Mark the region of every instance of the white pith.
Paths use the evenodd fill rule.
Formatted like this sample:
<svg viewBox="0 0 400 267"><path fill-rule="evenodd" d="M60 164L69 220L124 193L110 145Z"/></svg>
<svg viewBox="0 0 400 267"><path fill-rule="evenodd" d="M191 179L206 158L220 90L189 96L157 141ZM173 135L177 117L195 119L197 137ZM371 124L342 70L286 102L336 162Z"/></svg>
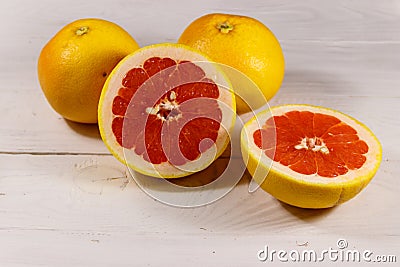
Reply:
<svg viewBox="0 0 400 267"><path fill-rule="evenodd" d="M315 152L320 152L324 154L329 154L329 150L325 143L324 144L323 140L317 137L311 137L313 138L305 137L300 141L300 144L294 146L294 148L298 150L303 149L309 150L310 149ZM317 145L318 144L316 144L318 140L321 144L322 145Z"/></svg>
<svg viewBox="0 0 400 267"><path fill-rule="evenodd" d="M380 162L381 158L381 147L375 136L364 126L352 118L342 113L333 110L307 105L286 105L272 108L270 112L267 110L258 114L257 117L249 121L244 127L242 131L242 137L243 147L248 149L247 153L251 156L259 159L259 164L263 165L265 170L272 166L272 171L279 173L284 176L289 177L296 180L315 183L321 183L325 184L334 183L347 182L355 178L367 176L371 171L376 169ZM345 174L332 178L322 177L317 174L306 175L293 171L289 167L274 161L265 155L264 151L255 145L253 138L253 134L256 130L261 128L268 119L272 116L279 116L285 113L294 110L303 111L307 111L335 116L343 122L349 125L355 129L360 139L365 141L369 147L367 154L362 154L366 157L366 161L360 169L350 170ZM296 145L298 149L311 149L301 141ZM322 147L318 147L319 151L324 153L325 147L324 143Z"/></svg>
<svg viewBox="0 0 400 267"><path fill-rule="evenodd" d="M176 92L172 91L169 96L169 97L160 101L160 104L158 104L154 107L151 106L146 108L146 113L150 115L156 115L158 119L162 120L163 122L168 121L181 119L182 115L179 111L179 105L176 101ZM177 110L178 114L175 116L169 116L165 118L160 114L160 110L169 110L167 111Z"/></svg>
<svg viewBox="0 0 400 267"><path fill-rule="evenodd" d="M183 45L172 44L164 45L155 45L140 49L123 59L112 72L103 89L100 101L99 112L99 127L104 141L113 154L121 161L137 171L147 175L172 178L185 176L203 169L212 163L223 151L229 142L229 133L233 128L236 116L235 111L235 101L233 92L230 83L222 72L204 56ZM141 156L136 154L133 150L123 149L117 142L111 129L111 124L114 117L111 109L113 100L121 86L121 82L126 72L135 67L142 67L143 62L147 59L152 57L168 57L175 60L187 60L201 67L206 74L206 77L211 79L218 85L220 94L218 99L218 104L223 114L217 139L213 147L202 153L200 157L194 161L189 162L177 168L168 162L154 165L147 161ZM179 109L178 105L175 101L176 95L173 91L169 96L162 104L145 109L147 114L157 114L161 108L171 110L175 108ZM179 119L179 114L175 117L168 117L168 120L173 119ZM165 117L157 116L164 121Z"/></svg>

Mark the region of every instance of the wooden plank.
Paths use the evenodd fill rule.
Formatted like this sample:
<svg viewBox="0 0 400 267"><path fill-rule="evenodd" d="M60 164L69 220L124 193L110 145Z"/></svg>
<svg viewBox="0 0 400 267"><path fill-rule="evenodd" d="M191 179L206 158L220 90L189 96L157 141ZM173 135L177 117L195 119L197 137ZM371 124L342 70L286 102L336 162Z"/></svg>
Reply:
<svg viewBox="0 0 400 267"><path fill-rule="evenodd" d="M254 236L220 235L199 234L188 236L165 234L144 235L122 232L117 232L110 234L105 234L93 231L87 232L41 231L29 231L19 232L12 231L3 233L5 240L9 241L6 245L2 246L1 263L8 267L25 266L67 267L74 266L78 267L95 266L105 267L114 266L120 267L141 266L188 266L230 266L234 267L271 265L276 266L281 263L276 256L271 261L271 257L264 262L258 261L258 251L268 248L275 251L284 250L288 252L295 250L300 253L304 250L312 250L317 251L319 258L323 250L339 250L336 243L339 238L336 234L312 235L302 234L298 236L280 235L272 233L260 233ZM374 236L357 238L346 236L350 251L372 251L371 259L378 255L395 255L400 248L397 237L384 237ZM288 263L293 263L297 266L310 266L310 260L292 262L288 259ZM331 262L327 254L322 262L317 263L325 265ZM349 262L343 261L351 267L355 264L350 260ZM386 244L385 248L379 247L379 244ZM0 239L0 244L4 244L4 239ZM396 265L394 263L386 265Z"/></svg>
<svg viewBox="0 0 400 267"><path fill-rule="evenodd" d="M4 98L0 98L0 111L2 115L0 118L0 137L1 135L0 148L0 152L21 153L86 153L109 154L107 149L102 143L97 125L87 125L70 122L64 119L53 111L40 91L28 95L25 91L12 90L5 93Z"/></svg>
<svg viewBox="0 0 400 267"><path fill-rule="evenodd" d="M356 117L371 127L375 131L382 131L384 135L390 135L389 143L396 142L395 133L399 123L395 116L400 111L398 106L399 96L398 86L400 79L398 72L400 68L400 46L393 44L340 44L334 43L328 46L324 46L318 43L283 43L285 51L287 65L285 79L281 89L275 98L271 101L271 105L294 103L302 103L322 105L337 109ZM32 77L3 90L3 95L0 99L0 133L2 137L0 141L0 152L21 153L84 153L109 154L107 150L100 140L96 125L87 126L65 121L50 108L37 84L32 81L36 79ZM11 67L4 71L10 76L18 75ZM26 76L37 76L31 68ZM11 83L6 80L1 86L9 87ZM370 53L371 49L381 51L382 53ZM384 131L385 127L392 127L393 131ZM395 146L389 146L393 150Z"/></svg>
<svg viewBox="0 0 400 267"><path fill-rule="evenodd" d="M85 154L109 154L99 135L97 125L83 125L66 121L52 111L41 95L29 95L21 94L17 91L7 92L7 99L0 99L0 111L2 115L0 121L0 153L18 153ZM271 106L286 104L308 104L324 106L342 111L356 118L367 125L378 137L381 141L386 155L395 159L400 159L397 148L400 144L397 135L400 122L395 118L400 111L398 97L347 96L341 95L334 96L330 95L325 96L317 86L307 87L314 92L302 96L296 91L296 87L287 86L270 102ZM8 101L8 99L18 98L19 102Z"/></svg>
<svg viewBox="0 0 400 267"><path fill-rule="evenodd" d="M212 204L198 208L176 208L159 203L148 196L133 182L127 183L126 168L110 156L64 156L0 155L0 262L6 266L40 265L45 266L91 266L95 264L108 267L112 262L117 266L130 266L134 264L156 264L188 261L197 264L204 262L211 266L215 263L236 263L240 266L257 262L256 253L266 245L274 249L303 249L299 244L307 243L307 249L323 250L334 247L338 238L346 238L352 248L371 249L378 253L395 254L398 248L400 214L396 213L400 170L398 161L385 161L370 185L354 199L336 208L325 210L307 210L295 208L281 203L261 190L251 194L247 192L248 176L244 177L237 187L222 199ZM382 217L386 226L382 228Z"/></svg>
<svg viewBox="0 0 400 267"><path fill-rule="evenodd" d="M352 44L356 46L365 42L375 44L391 44L397 47L396 51L389 49L376 49L372 52L364 55L378 58L382 54L388 54L398 58L398 46L400 39L400 11L397 0L377 1L372 0L344 1L293 1L289 0L276 2L262 0L252 1L251 4L238 1L228 4L209 0L193 3L178 0L161 2L154 4L146 1L124 2L118 2L110 6L106 0L92 2L88 0L84 6L80 3L72 4L68 1L59 2L56 6L49 0L37 1L34 7L23 0L6 2L0 12L0 17L7 22L2 24L0 30L6 38L2 38L2 48L0 52L0 71L1 89L10 90L10 85L27 88L32 88L32 84L38 86L35 72L38 56L42 47L61 27L76 19L89 16L105 18L119 24L135 37L141 46L155 43L170 42L175 42L186 26L195 18L211 12L237 13L255 17L270 27L285 47L288 42L300 47L310 42L322 47L326 47L336 43L347 45ZM305 55L312 57L312 48L306 51L299 51L298 56ZM309 60L304 60L300 66L309 65ZM180 6L171 12L164 12L170 8ZM314 66L319 67L330 63L325 60L324 64ZM161 21L155 25L153 21Z"/></svg>
<svg viewBox="0 0 400 267"><path fill-rule="evenodd" d="M284 81L281 90L282 95L290 94L294 94L300 97L307 97L311 95L332 96L344 95L353 96L370 96L379 97L383 96L400 97L399 91L395 89L400 82L400 78L397 74L400 70L400 45L385 43L379 44L357 43L312 43L303 44L294 42L283 42L283 46L286 63L286 71Z"/></svg>
<svg viewBox="0 0 400 267"><path fill-rule="evenodd" d="M291 91L291 93L306 94L344 95L365 96L400 96L396 87L400 81L398 74L400 70L400 45L395 43L366 43L314 42L282 41L281 43L285 57L285 76L282 89ZM15 101L24 94L31 96L42 95L36 72L36 59L29 57L21 58L19 63L14 61L7 55L1 55L6 51L0 51L0 69L1 81L0 88L5 94L17 91L21 94L16 96ZM40 49L31 52L39 57ZM7 97L14 97L13 94Z"/></svg>
<svg viewBox="0 0 400 267"><path fill-rule="evenodd" d="M400 31L398 27L400 23L398 3L396 0L387 0L380 2L369 0L345 1L346 0L321 2L316 0L300 1L286 0L277 2L273 1L257 0L248 3L241 1L235 1L229 4L207 0L195 3L191 3L179 0L175 0L154 4L141 0L133 2L120 2L110 5L104 0L94 2L88 1L83 5L76 5L64 0L53 6L51 0L39 0L34 7L28 4L24 0L6 2L0 14L5 21L18 21L17 27L11 27L7 24L2 25L4 32L10 33L14 36L23 37L23 33L29 33L25 38L33 41L39 38L48 38L61 27L72 20L89 16L87 10L91 11L92 17L102 17L119 23L135 36L141 45L176 40L185 27L194 19L204 14L214 12L240 14L256 17L270 27L281 40L343 41L372 41L376 42L389 41L400 41ZM159 21L156 28L151 21ZM65 12L60 13L58 8L62 8ZM165 12L172 8L174 12ZM37 26L41 29L39 33ZM31 23L35 19L35 24Z"/></svg>
<svg viewBox="0 0 400 267"><path fill-rule="evenodd" d="M58 155L42 156L20 155L0 155L0 211L3 215L0 224L1 231L13 230L18 231L48 229L75 231L123 232L150 233L156 234L161 232L187 234L202 232L256 234L260 232L280 232L286 234L306 233L313 234L326 233L336 229L341 220L352 226L341 229L341 234L353 235L355 226L362 234L362 229L367 230L377 235L400 235L400 230L397 226L400 218L399 214L391 211L396 209L398 195L396 190L400 184L398 177L400 175L399 162L388 159L384 161L374 180L361 194L351 201L334 209L322 210L306 210L294 208L279 202L261 190L249 195L247 173L236 188L222 199L212 204L198 208L186 209L171 207L158 202L141 191L134 181L127 179L127 168L110 156L66 156ZM385 228L381 224L381 216L385 216ZM369 224L364 224L366 217Z"/></svg>

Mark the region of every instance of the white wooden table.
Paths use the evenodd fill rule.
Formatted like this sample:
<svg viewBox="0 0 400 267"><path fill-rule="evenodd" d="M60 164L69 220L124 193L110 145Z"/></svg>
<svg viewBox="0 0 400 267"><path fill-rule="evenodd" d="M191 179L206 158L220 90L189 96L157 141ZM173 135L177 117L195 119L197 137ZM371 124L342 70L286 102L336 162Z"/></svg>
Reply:
<svg viewBox="0 0 400 267"><path fill-rule="evenodd" d="M349 249L370 250L376 255L397 255L397 262L385 266L398 266L400 259L400 216L398 211L400 183L400 143L399 138L400 90L400 0L379 1L369 0L347 1L212 1L147 1L143 0L93 1L14 0L1 3L0 12L0 225L0 266L231 266L278 265L279 260L261 262L256 254L267 245L270 250L322 250L336 247L340 238L347 240ZM65 121L49 107L37 82L36 63L41 48L62 26L76 19L86 17L99 17L116 22L133 35L141 46L163 42L175 42L187 24L195 18L210 12L236 13L255 17L269 26L281 42L286 60L286 76L280 92L269 104L303 103L327 106L349 114L363 122L376 133L383 146L383 159L380 169L368 187L356 198L336 208L325 210L304 210L282 204L261 190L249 195L247 188L249 180L246 176L233 191L217 203L194 209L181 209L164 205L147 196L134 182L126 183L125 168L110 155L99 137L97 126L80 125ZM82 176L82 171L90 168L90 175ZM324 266L331 262L326 258L320 265ZM306 261L295 266L309 266Z"/></svg>

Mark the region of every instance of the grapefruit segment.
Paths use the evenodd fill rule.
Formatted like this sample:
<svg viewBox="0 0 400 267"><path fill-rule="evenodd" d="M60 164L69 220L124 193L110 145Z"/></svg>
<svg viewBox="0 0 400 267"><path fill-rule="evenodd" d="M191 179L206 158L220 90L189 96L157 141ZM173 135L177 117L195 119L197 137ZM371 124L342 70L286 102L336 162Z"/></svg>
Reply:
<svg viewBox="0 0 400 267"><path fill-rule="evenodd" d="M155 177L173 178L185 176L203 169L212 163L223 151L229 143L229 134L234 125L235 119L235 97L228 80L215 64L210 61L203 55L183 45L173 44L161 44L143 48L130 55L120 62L110 75L103 89L99 106L99 128L104 142L109 149L119 160L138 172Z"/></svg>
<svg viewBox="0 0 400 267"><path fill-rule="evenodd" d="M285 105L272 108L271 112L265 111L258 114L246 124L242 130L241 137L242 154L250 172L263 189L282 201L295 206L307 208L322 208L331 207L352 198L366 186L375 174L380 164L381 158L381 145L373 133L364 125L352 118L342 113L326 108L307 105Z"/></svg>

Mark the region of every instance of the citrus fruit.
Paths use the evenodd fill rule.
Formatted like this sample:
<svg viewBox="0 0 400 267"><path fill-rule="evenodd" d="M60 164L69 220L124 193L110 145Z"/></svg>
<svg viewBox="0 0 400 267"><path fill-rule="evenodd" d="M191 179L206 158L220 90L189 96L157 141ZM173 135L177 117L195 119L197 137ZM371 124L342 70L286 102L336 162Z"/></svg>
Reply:
<svg viewBox="0 0 400 267"><path fill-rule="evenodd" d="M197 19L188 26L181 35L177 42L188 45L208 55L214 60L219 63L225 64L238 70L250 78L258 87L251 87L251 89L243 88L240 83L236 84L235 81L236 74L229 76L232 82L234 90L239 95L247 90L261 90L267 101L274 96L280 87L284 76L284 56L280 45L277 39L271 31L261 22L253 18L242 16L227 14L208 14ZM249 109L245 102L258 101L259 94L255 91L253 98L246 98L244 102L241 98L237 97L237 109L238 113L243 113L249 111Z"/></svg>
<svg viewBox="0 0 400 267"><path fill-rule="evenodd" d="M114 156L137 172L150 176L168 178L182 177L204 169L212 163L226 148L230 139L229 134L234 125L236 117L235 106L235 96L228 80L215 63L210 62L208 58L186 46L177 44L159 44L142 48L123 59L112 72L105 83L100 99L99 108L99 126L101 135L105 144Z"/></svg>
<svg viewBox="0 0 400 267"><path fill-rule="evenodd" d="M291 205L306 208L324 208L331 207L344 202L354 197L368 184L375 174L380 164L381 158L381 145L373 133L365 126L356 120L340 112L325 108L307 105L282 105L262 112L246 123L241 132L241 147L244 160L255 181L260 184L261 188L280 200Z"/></svg>
<svg viewBox="0 0 400 267"><path fill-rule="evenodd" d="M63 28L43 47L38 60L38 76L41 87L48 101L55 111L68 120L84 123L97 123L97 108L101 90L108 75L120 60L127 55L139 48L135 40L123 29L117 25L111 22L99 19L81 19L68 24Z"/></svg>

